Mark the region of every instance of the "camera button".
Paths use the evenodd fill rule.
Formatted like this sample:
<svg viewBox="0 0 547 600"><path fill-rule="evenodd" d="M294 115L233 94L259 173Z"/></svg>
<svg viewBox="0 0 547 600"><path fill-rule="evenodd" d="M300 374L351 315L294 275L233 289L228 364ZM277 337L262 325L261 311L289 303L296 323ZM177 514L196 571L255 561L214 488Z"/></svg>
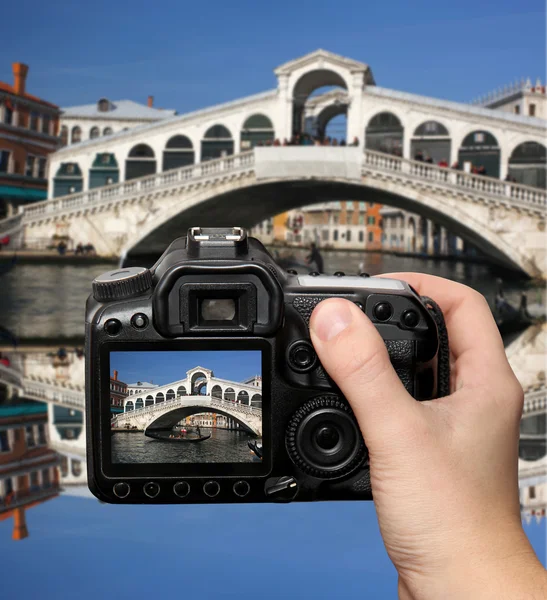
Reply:
<svg viewBox="0 0 547 600"><path fill-rule="evenodd" d="M123 482L117 482L113 487L113 492L115 496L122 499L128 496L130 492L130 487L127 483Z"/></svg>
<svg viewBox="0 0 547 600"><path fill-rule="evenodd" d="M240 480L242 481L237 481L233 486L233 490L236 495L240 497L244 497L248 494L250 490L250 486L248 482L246 481Z"/></svg>
<svg viewBox="0 0 547 600"><path fill-rule="evenodd" d="M320 273L316 271L313 271L309 273L310 276L315 277L319 276L320 274Z"/></svg>
<svg viewBox="0 0 547 600"><path fill-rule="evenodd" d="M288 352L288 358L291 369L297 372L306 372L315 368L317 361L317 357L313 347L308 341L297 341L290 346Z"/></svg>
<svg viewBox="0 0 547 600"><path fill-rule="evenodd" d="M122 326L120 321L116 319L108 319L103 327L108 335L113 336L117 335L121 330Z"/></svg>
<svg viewBox="0 0 547 600"><path fill-rule="evenodd" d="M411 328L416 327L419 322L420 318L417 312L413 310L408 310L403 313L402 318L402 322L406 327Z"/></svg>
<svg viewBox="0 0 547 600"><path fill-rule="evenodd" d="M342 277L345 276L345 272L341 271L336 271L335 273L334 271L334 276L338 277Z"/></svg>
<svg viewBox="0 0 547 600"><path fill-rule="evenodd" d="M371 275L365 272L362 272L360 273L359 274L360 277L369 278L370 276Z"/></svg>
<svg viewBox="0 0 547 600"><path fill-rule="evenodd" d="M393 313L393 309L390 303L386 302L381 302L376 304L373 310L374 317L380 321L386 321L390 319Z"/></svg>
<svg viewBox="0 0 547 600"><path fill-rule="evenodd" d="M178 482L174 484L173 489L175 495L181 498L185 497L189 494L190 490L190 485L186 482L182 481L184 482Z"/></svg>
<svg viewBox="0 0 547 600"><path fill-rule="evenodd" d="M145 314L141 313L136 313L138 314L133 315L131 319L131 324L134 328L139 329L143 329L147 327L148 323L148 318Z"/></svg>
<svg viewBox="0 0 547 600"><path fill-rule="evenodd" d="M150 498L154 498L158 495L160 491L160 487L157 483L153 482L148 482L143 486L143 490L146 496Z"/></svg>
<svg viewBox="0 0 547 600"><path fill-rule="evenodd" d="M297 271L294 269L287 269L287 271L286 272L291 275L297 275Z"/></svg>
<svg viewBox="0 0 547 600"><path fill-rule="evenodd" d="M220 485L215 481L209 481L204 484L203 489L204 493L208 496L212 498L218 495L220 491Z"/></svg>

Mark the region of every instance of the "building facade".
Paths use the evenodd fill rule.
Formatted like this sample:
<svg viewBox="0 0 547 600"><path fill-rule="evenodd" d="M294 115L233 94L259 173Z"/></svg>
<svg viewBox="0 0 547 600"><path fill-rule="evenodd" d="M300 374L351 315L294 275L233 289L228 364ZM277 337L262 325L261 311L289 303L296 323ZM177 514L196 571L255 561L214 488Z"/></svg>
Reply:
<svg viewBox="0 0 547 600"><path fill-rule="evenodd" d="M153 96L149 96L146 105L140 104L130 100L124 100L112 101L106 98L101 98L94 104L85 105L62 108L62 112L60 120L60 134L62 146L70 145L87 140L103 137L131 129L141 125L163 120L176 115L176 110L154 108L153 104L154 100Z"/></svg>
<svg viewBox="0 0 547 600"><path fill-rule="evenodd" d="M14 517L13 539L18 540L28 537L25 513L27 509L58 495L59 491L59 479L57 467L59 460L57 454L48 447L47 404L22 400L15 403L7 401L0 406L0 521Z"/></svg>
<svg viewBox="0 0 547 600"><path fill-rule="evenodd" d="M110 400L111 412L123 412L124 400L128 395L127 384L123 382L118 379L118 371L114 369L113 375L110 379Z"/></svg>
<svg viewBox="0 0 547 600"><path fill-rule="evenodd" d="M15 212L18 206L47 198L48 155L58 149L59 145L58 135L60 110L57 106L28 93L26 89L26 83L29 67L22 63L12 63L14 80L13 85L0 81L0 218L9 217Z"/></svg>

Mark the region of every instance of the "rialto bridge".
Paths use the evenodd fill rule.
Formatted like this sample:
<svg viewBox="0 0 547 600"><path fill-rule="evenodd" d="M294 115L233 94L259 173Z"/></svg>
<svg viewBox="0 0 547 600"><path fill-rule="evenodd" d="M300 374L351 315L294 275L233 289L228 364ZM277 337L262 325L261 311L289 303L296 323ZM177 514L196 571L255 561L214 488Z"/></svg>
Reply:
<svg viewBox="0 0 547 600"><path fill-rule="evenodd" d="M238 224L248 227L285 210L328 200L364 200L394 206L420 214L476 246L494 260L537 277L546 277L544 236L546 195L545 188L546 120L486 107L436 99L377 86L369 65L320 50L276 68L277 89L108 136L65 147L50 157L48 200L30 206L0 224L0 235L11 234L11 245L40 250L63 236L73 244L92 243L100 256L156 255L190 226ZM325 135L329 121L341 115L346 116L346 139L353 147L282 145L299 134ZM486 175L472 175L471 167L484 167ZM431 163L413 159L430 156ZM439 162L456 167L437 166Z"/></svg>
<svg viewBox="0 0 547 600"><path fill-rule="evenodd" d="M129 395L124 401L124 412L114 416L111 421L112 427L119 428L128 427L142 429L168 429L186 417L196 414L211 412L224 415L240 426L256 435L262 435L262 391L261 378L257 376L243 382L231 381L215 377L213 371L198 366L188 371L186 378L147 390L142 394Z"/></svg>

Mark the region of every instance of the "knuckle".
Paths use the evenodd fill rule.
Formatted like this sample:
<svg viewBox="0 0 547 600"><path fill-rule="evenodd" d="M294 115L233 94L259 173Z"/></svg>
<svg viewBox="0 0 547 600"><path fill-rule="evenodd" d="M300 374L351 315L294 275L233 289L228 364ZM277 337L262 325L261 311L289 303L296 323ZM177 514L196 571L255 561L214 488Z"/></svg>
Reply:
<svg viewBox="0 0 547 600"><path fill-rule="evenodd" d="M335 378L342 379L358 379L360 383L367 384L381 377L390 366L390 361L384 346L380 347L375 344L365 344L361 341L356 341L340 340L341 348L335 349L335 353L339 358L333 374Z"/></svg>

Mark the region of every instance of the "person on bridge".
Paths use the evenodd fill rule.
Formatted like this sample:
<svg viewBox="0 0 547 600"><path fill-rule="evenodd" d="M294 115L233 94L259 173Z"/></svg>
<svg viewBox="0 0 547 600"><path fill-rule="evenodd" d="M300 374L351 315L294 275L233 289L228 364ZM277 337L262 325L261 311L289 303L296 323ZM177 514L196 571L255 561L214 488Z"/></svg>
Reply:
<svg viewBox="0 0 547 600"><path fill-rule="evenodd" d="M311 251L309 255L306 258L308 264L310 265L314 263L317 272L322 273L323 271L323 259L315 243L312 242L310 247Z"/></svg>
<svg viewBox="0 0 547 600"><path fill-rule="evenodd" d="M518 485L518 461L519 425L523 407L523 391L507 360L502 340L486 300L482 295L464 285L437 277L413 273L393 273L384 276L407 281L419 294L434 298L443 310L450 342L451 392L449 396L426 402L416 402L404 387L392 365L383 339L363 311L350 301L334 298L319 302L310 319L311 338L321 363L348 400L358 421L369 451L371 484L381 533L388 553L398 572L399 597L407 599L477 598L547 598L547 574L538 559L522 527Z"/></svg>

